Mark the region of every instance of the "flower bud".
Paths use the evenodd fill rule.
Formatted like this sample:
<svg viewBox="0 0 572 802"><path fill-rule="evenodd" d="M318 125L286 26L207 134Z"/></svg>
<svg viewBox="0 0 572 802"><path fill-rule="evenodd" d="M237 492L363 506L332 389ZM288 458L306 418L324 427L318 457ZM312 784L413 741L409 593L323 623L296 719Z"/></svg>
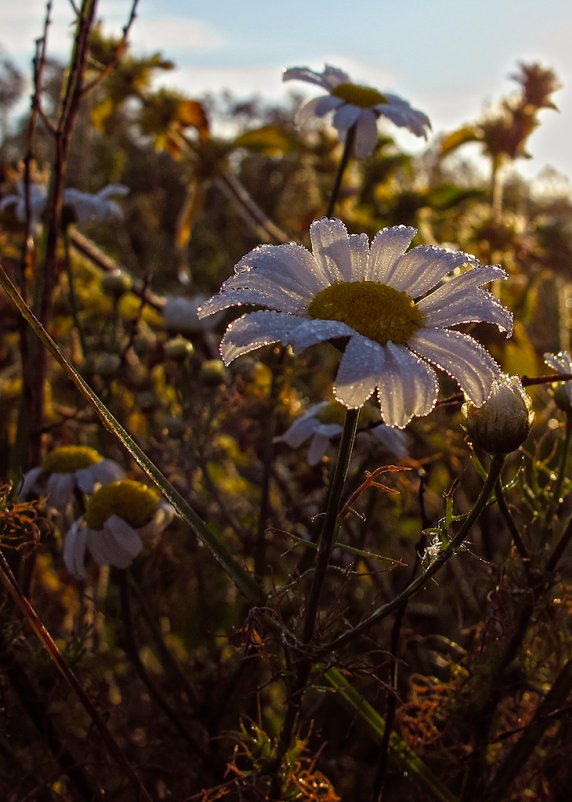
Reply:
<svg viewBox="0 0 572 802"><path fill-rule="evenodd" d="M222 384L228 384L230 380L230 373L221 360L215 359L210 359L203 362L200 369L200 380L207 386L214 386Z"/></svg>
<svg viewBox="0 0 572 802"><path fill-rule="evenodd" d="M178 362L184 362L194 354L194 347L190 341L180 335L171 339L165 344L165 358Z"/></svg>
<svg viewBox="0 0 572 802"><path fill-rule="evenodd" d="M518 377L501 376L501 378L494 381L489 398L481 407L475 407L471 402L466 402L461 409L467 431L476 446L491 454L507 454L517 449L526 439L530 431L534 418L531 398L525 391Z"/></svg>
<svg viewBox="0 0 572 802"><path fill-rule="evenodd" d="M120 297L131 289L132 285L131 277L122 271L116 270L104 275L101 279L101 285L104 292L114 297Z"/></svg>

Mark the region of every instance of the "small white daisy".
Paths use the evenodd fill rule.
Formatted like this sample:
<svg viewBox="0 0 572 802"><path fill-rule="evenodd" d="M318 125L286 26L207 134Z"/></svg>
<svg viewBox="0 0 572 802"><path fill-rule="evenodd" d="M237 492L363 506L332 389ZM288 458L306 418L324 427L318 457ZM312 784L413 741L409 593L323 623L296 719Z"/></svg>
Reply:
<svg viewBox="0 0 572 802"><path fill-rule="evenodd" d="M85 515L73 523L65 536L64 551L64 561L70 573L79 578L86 579L85 558L87 550L99 565L109 565L123 569L127 568L141 551L145 542L159 535L172 520L174 512L171 506L161 501L161 497L155 489L133 480L122 480L99 488L88 501Z"/></svg>
<svg viewBox="0 0 572 802"><path fill-rule="evenodd" d="M572 374L572 359L569 351L562 351L556 354L550 353L544 353L544 362L560 374ZM560 382L554 392L555 400L559 408L567 412L572 410L572 381L566 381Z"/></svg>
<svg viewBox="0 0 572 802"><path fill-rule="evenodd" d="M123 185L108 185L95 194L85 193L73 188L65 189L63 197L63 205L71 208L76 222L80 226L84 226L94 221L106 223L123 220L123 210L114 197L123 197L129 193L129 188Z"/></svg>
<svg viewBox="0 0 572 802"><path fill-rule="evenodd" d="M309 466L315 466L322 460L333 440L341 435L343 429L344 407L336 402L322 402L312 406L286 430L284 434L273 439L275 443L284 443L292 448L297 448L310 438L310 444L307 459ZM396 457L401 458L407 454L406 442L404 433L380 422L377 426L358 434L358 440L365 442L375 439L388 451Z"/></svg>
<svg viewBox="0 0 572 802"><path fill-rule="evenodd" d="M76 487L84 493L91 493L97 485L104 485L122 479L125 475L124 471L118 463L113 460L104 458L96 449L83 446L61 446L50 451L41 466L33 468L24 475L19 491L19 498L25 499L31 496L47 496L48 504L63 513L72 499Z"/></svg>
<svg viewBox="0 0 572 802"><path fill-rule="evenodd" d="M412 108L408 102L393 94L382 93L373 88L353 83L346 72L326 64L322 73L306 68L291 68L284 71L283 80L302 80L319 86L330 93L308 101L299 109L296 118L297 125L302 125L312 116L322 117L334 112L333 123L344 142L348 131L355 125L354 155L358 158L365 158L373 152L377 141L377 121L379 117L385 117L399 127L405 127L415 135L426 138L431 127L430 119L422 112Z"/></svg>
<svg viewBox="0 0 572 802"><path fill-rule="evenodd" d="M429 362L451 375L476 407L487 399L493 380L501 374L498 364L474 338L448 328L466 322L490 322L509 334L512 330L512 314L481 286L508 274L499 266L480 266L475 258L464 253L423 245L406 252L416 231L411 227L399 226L381 230L370 245L366 234L349 235L341 220L324 218L310 226L311 251L294 243L275 246L263 245L250 252L235 266L235 275L223 283L221 290L199 309L199 318L230 307L252 304L270 308L245 314L228 327L220 347L226 365L239 356L276 341L300 351L321 341L345 339L344 351L334 387L335 398L349 408L360 408L376 389L384 423L403 429L413 416L427 415L435 405L438 388L436 375ZM447 275L464 265L471 268L446 280Z"/></svg>

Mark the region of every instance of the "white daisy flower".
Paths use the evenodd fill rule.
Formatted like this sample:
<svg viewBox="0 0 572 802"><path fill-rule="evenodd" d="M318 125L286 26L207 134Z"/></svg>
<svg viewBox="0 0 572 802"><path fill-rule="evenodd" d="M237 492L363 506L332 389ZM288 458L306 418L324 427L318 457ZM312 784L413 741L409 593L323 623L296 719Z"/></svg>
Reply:
<svg viewBox="0 0 572 802"><path fill-rule="evenodd" d="M344 407L335 402L321 402L310 407L301 417L294 421L284 434L273 439L275 443L284 443L293 448L297 448L310 438L310 444L307 459L309 466L315 466L322 460L333 440L340 436L343 429ZM407 455L407 450L404 433L380 422L377 426L358 434L358 441L370 442L372 438L382 444L387 451L399 458Z"/></svg>
<svg viewBox="0 0 572 802"><path fill-rule="evenodd" d="M30 183L29 191L30 195L30 211L31 221L34 226L38 225L41 221L42 216L44 212L47 198L47 189L45 185L41 184ZM16 194L9 194L0 200L0 212L12 205L14 208L14 215L19 222L24 222L26 217L26 204L25 197L24 182L18 181L16 185Z"/></svg>
<svg viewBox="0 0 572 802"><path fill-rule="evenodd" d="M348 131L355 125L354 155L358 158L368 157L374 149L377 141L377 118L385 117L400 127L405 127L415 135L426 138L431 127L430 119L422 112L412 108L408 102L394 94L382 93L373 88L353 83L346 72L326 64L323 72L319 73L308 68L291 68L284 71L283 80L302 80L319 86L330 93L308 101L299 109L296 118L297 125L302 125L313 116L323 117L334 112L333 123L344 142Z"/></svg>
<svg viewBox="0 0 572 802"><path fill-rule="evenodd" d="M237 305L254 304L270 308L245 314L228 327L221 345L221 355L227 365L239 356L276 341L300 351L321 341L344 338L346 343L334 387L334 397L348 408L361 408L376 388L384 423L403 429L413 416L427 415L435 405L438 387L435 373L428 362L451 374L474 405L479 406L489 397L492 381L500 375L499 365L475 339L448 327L467 322L491 322L510 335L512 328L512 314L481 286L508 275L500 266L480 266L476 259L464 253L423 245L406 252L417 230L402 225L379 231L370 246L366 234L350 235L341 221L325 218L312 224L309 232L313 253L297 244L259 246L244 257L235 267L235 273L199 311L199 318ZM472 268L446 280L449 273L466 264Z"/></svg>
<svg viewBox="0 0 572 802"><path fill-rule="evenodd" d="M572 359L568 351L562 351L556 354L550 353L544 353L544 360L547 365L552 368L560 374L572 374ZM572 407L572 382L567 381L560 383L555 393L555 399L559 407L568 412Z"/></svg>
<svg viewBox="0 0 572 802"><path fill-rule="evenodd" d="M24 475L19 491L19 498L25 499L31 496L46 496L50 506L64 512L72 498L76 488L85 493L91 493L97 485L104 485L122 479L125 475L124 471L118 463L113 460L104 458L96 449L83 446L63 446L54 449L48 454L41 466L33 468Z"/></svg>
<svg viewBox="0 0 572 802"><path fill-rule="evenodd" d="M84 226L93 221L104 223L123 220L123 211L120 205L112 198L116 196L123 197L129 193L129 187L118 185L108 185L95 194L85 193L73 188L65 189L63 197L63 205L72 208L75 220L79 226Z"/></svg>
<svg viewBox="0 0 572 802"><path fill-rule="evenodd" d="M123 569L127 568L141 551L145 542L159 535L172 520L174 512L171 506L161 501L161 497L155 489L133 480L123 480L99 488L88 501L85 516L75 521L66 534L64 546L64 561L69 571L78 578L86 579L85 558L87 550L99 565L109 565Z"/></svg>

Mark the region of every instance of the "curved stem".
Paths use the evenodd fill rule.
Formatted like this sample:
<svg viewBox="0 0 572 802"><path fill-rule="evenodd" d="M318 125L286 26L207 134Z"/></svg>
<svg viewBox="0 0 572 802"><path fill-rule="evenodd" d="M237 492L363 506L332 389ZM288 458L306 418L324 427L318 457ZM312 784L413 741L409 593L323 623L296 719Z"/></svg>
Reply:
<svg viewBox="0 0 572 802"><path fill-rule="evenodd" d="M311 642L315 631L320 599L332 549L335 543L341 497L352 453L360 410L347 410L333 475L327 497L325 519L319 538L317 562L304 616L302 641L305 645ZM285 756L291 743L298 719L302 698L309 679L313 663L312 657L304 657L298 663L280 736L277 752L276 766L271 793L273 799L280 799L281 782L280 769Z"/></svg>
<svg viewBox="0 0 572 802"><path fill-rule="evenodd" d="M334 544L338 520L338 515L343 487L346 479L354 443L360 409L349 409L346 413L345 420L332 481L329 490L324 524L319 537L317 563L313 581L305 612L302 640L305 644L310 642L314 634L320 597L329 562L331 551Z"/></svg>
<svg viewBox="0 0 572 802"><path fill-rule="evenodd" d="M456 535L442 550L439 555L421 575L407 586L402 592L391 601L380 607L366 619L352 629L320 649L320 655L328 654L346 644L373 625L389 615L407 600L425 586L430 578L434 576L455 553L467 536L471 528L480 516L496 484L504 463L505 455L494 455L488 475L477 500Z"/></svg>
<svg viewBox="0 0 572 802"><path fill-rule="evenodd" d="M343 154L340 162L330 197L326 213L326 217L332 217L334 212L342 182L343 177L350 158L355 138L355 125L348 130L346 137Z"/></svg>

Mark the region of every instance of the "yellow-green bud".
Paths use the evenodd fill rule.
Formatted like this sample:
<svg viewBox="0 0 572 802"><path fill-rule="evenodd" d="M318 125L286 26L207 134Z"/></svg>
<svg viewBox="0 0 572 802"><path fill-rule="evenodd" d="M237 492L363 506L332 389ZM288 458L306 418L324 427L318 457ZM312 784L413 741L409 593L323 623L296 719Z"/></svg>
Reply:
<svg viewBox="0 0 572 802"><path fill-rule="evenodd" d="M184 362L194 354L194 348L192 343L182 336L178 336L171 339L165 344L165 355L168 359L179 362Z"/></svg>
<svg viewBox="0 0 572 802"><path fill-rule="evenodd" d="M493 382L490 396L484 404L478 407L467 401L461 409L466 428L475 446L491 454L506 454L515 450L524 443L530 431L534 418L531 398L525 391L518 377L503 376Z"/></svg>
<svg viewBox="0 0 572 802"><path fill-rule="evenodd" d="M132 282L131 277L122 271L117 270L106 274L101 279L101 284L103 291L112 296L118 298L130 290L132 286Z"/></svg>
<svg viewBox="0 0 572 802"><path fill-rule="evenodd" d="M203 361L200 371L200 377L204 384L211 386L228 383L230 379L230 373L221 360L215 359Z"/></svg>

